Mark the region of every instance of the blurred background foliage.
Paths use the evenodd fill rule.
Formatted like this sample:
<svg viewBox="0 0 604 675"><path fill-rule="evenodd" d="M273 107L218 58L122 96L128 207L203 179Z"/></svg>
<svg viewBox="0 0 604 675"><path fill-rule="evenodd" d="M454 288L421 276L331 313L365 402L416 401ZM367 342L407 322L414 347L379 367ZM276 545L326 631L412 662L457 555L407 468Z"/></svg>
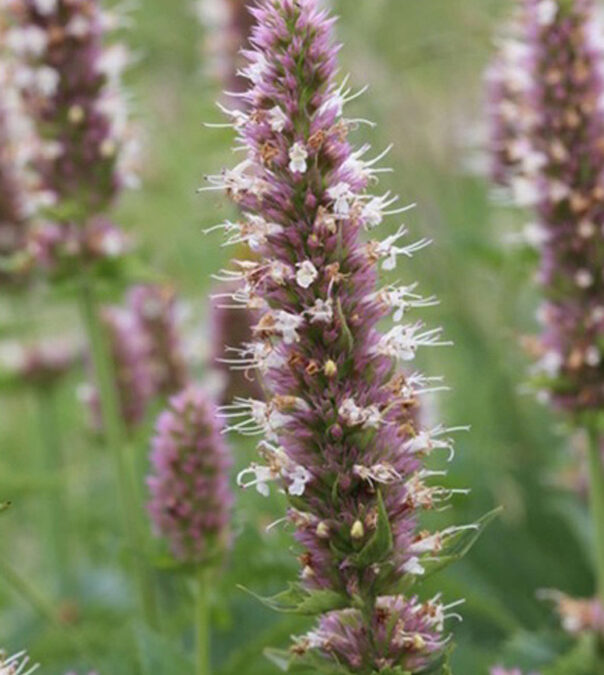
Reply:
<svg viewBox="0 0 604 675"><path fill-rule="evenodd" d="M439 517L442 525L469 522L501 503L506 509L466 558L427 584L426 594L442 592L447 600L466 598L463 623L455 626L454 673L480 675L497 661L537 668L565 646L549 608L536 598L536 589L555 587L579 596L593 593L588 520L581 500L552 485L551 476L563 462L569 440L556 418L521 389L529 365L520 347L520 336L534 331L538 296L532 282L535 259L505 243L506 234L523 225L525 216L492 203L486 178L466 169L483 129L483 73L492 49L493 32L513 3L496 0L338 0L339 36L344 43L342 75L349 71L356 86L371 83L370 92L354 103L354 116L376 120L378 128L357 131L358 141L368 140L379 151L392 140L395 145L389 159L396 172L383 176L382 186L419 205L406 219L414 237L433 237L435 244L398 269L396 279L420 281L424 295L437 294L442 303L424 315L433 325L441 324L455 345L421 354L421 367L430 374L443 374L451 387L424 414L452 425L471 424L471 432L460 435L447 483L472 490ZM27 393L2 395L0 406L0 497L15 504L0 520L2 558L44 593L48 606L36 607L4 576L0 576L0 642L15 650L27 646L48 675L63 675L68 666L95 668L102 675L118 675L135 672L129 647L132 630L155 675L190 671L186 650L192 639L188 582L163 569L156 572L162 593L163 639L150 633L129 616L130 592L116 562L133 553L120 546L110 461L89 430L76 391L85 374L83 370L64 382L56 396L68 466L68 525L75 536L67 595L59 599L53 584L45 528L46 501L58 481L41 463L35 399ZM190 304L200 351L204 350L211 276L225 264L231 251L221 248L219 235L202 236L202 230L233 214L225 199L195 193L205 174L233 164L230 132L204 129L203 121L222 121L213 101L220 95L215 84L203 75L200 49L201 31L188 1L140 0L126 38L139 57L128 81L146 136L143 188L124 198L114 218L137 236L154 275L171 280ZM274 670L261 654L264 645L284 646L290 634L307 628L307 620L273 613L237 587L241 585L265 595L277 591L298 573L289 532L264 527L282 515L284 506L279 495L266 499L250 491L237 493L235 548L214 593L213 658L217 675L263 675ZM79 332L75 316L57 293L49 300L45 294L26 305L1 303L5 316L25 320L25 329L45 333ZM139 469L142 500L152 414L132 442L131 454ZM237 467L246 466L253 454L253 444L231 439ZM393 219L379 234L384 236L400 224ZM57 626L44 619L44 612L59 616Z"/></svg>

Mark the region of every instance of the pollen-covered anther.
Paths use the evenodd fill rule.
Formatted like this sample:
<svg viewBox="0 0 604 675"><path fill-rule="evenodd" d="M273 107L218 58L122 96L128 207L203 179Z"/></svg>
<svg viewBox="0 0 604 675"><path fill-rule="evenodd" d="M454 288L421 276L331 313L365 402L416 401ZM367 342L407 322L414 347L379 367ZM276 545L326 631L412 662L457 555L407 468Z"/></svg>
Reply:
<svg viewBox="0 0 604 675"><path fill-rule="evenodd" d="M324 374L328 379L334 378L337 374L338 370L337 365L333 360L329 359L325 363L323 369Z"/></svg>
<svg viewBox="0 0 604 675"><path fill-rule="evenodd" d="M328 524L324 521L320 521L317 525L316 530L316 535L321 539L328 539L330 536L330 529Z"/></svg>
<svg viewBox="0 0 604 675"><path fill-rule="evenodd" d="M353 540L359 540L364 538L365 534L365 529L363 524L361 520L356 520L353 524L350 531L350 535Z"/></svg>

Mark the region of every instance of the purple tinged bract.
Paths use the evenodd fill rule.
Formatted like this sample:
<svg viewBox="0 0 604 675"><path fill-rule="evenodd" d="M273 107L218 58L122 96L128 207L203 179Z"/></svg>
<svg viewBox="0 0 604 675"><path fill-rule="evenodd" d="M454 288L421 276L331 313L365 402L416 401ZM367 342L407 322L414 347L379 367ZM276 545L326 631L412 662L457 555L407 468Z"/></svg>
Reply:
<svg viewBox="0 0 604 675"><path fill-rule="evenodd" d="M148 479L150 494L149 509L157 534L166 538L175 557L182 562L192 564L216 562L216 558L224 554L230 543L230 531L229 527L232 498L228 482L228 471L231 464L230 454L223 438L215 406L204 390L192 385L171 399L169 407L158 418L151 456L152 474Z"/></svg>
<svg viewBox="0 0 604 675"><path fill-rule="evenodd" d="M369 160L369 145L354 150L347 139L351 130L365 121L346 118L343 107L357 96L346 81L337 82L337 51L332 32L334 21L314 0L262 0L251 10L256 20L243 72L250 82L237 109L228 111L246 157L234 168L208 178L207 190L225 191L241 209L241 218L222 224L229 244L247 244L257 259L235 261L233 270L223 272L239 282L232 296L233 304L259 313L252 340L238 349L238 368L257 368L268 393L264 401L241 397L222 409L230 428L246 435L265 434L258 448L263 460L240 473L239 483L267 495L273 481L287 494L290 504L287 518L295 528L300 551L300 592L321 600L318 628L295 641L291 654L320 670L338 662L357 674L392 670L416 673L440 660L449 639L444 630L445 619L456 614L438 598L424 602L407 592L464 528L452 527L438 532L418 531L419 514L450 499L456 491L434 485L423 459L437 448L452 457L451 430L444 427L421 428L415 411L420 394L439 388L439 379L399 371L398 364L412 362L419 347L444 345L440 330L406 318L411 310L433 304L434 298L421 298L415 285L378 287L378 270L393 270L398 257L409 257L429 242L404 243L405 227L383 240L363 241L362 234L377 227L386 217L407 211L390 192L375 197L368 192L382 170L375 166L385 153ZM395 324L386 334L379 332L377 323L391 314Z"/></svg>

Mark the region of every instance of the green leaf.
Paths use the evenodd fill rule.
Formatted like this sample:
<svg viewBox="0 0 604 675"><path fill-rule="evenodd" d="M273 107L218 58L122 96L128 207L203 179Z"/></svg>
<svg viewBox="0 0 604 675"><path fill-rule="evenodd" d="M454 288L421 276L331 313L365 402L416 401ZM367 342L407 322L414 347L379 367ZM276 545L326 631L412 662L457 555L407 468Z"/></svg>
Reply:
<svg viewBox="0 0 604 675"><path fill-rule="evenodd" d="M268 607L278 612L312 616L335 610L350 607L350 601L348 597L340 593L329 590L308 590L295 583L290 583L287 589L271 597L266 598L258 595L243 586L239 586L240 589L251 595Z"/></svg>
<svg viewBox="0 0 604 675"><path fill-rule="evenodd" d="M295 655L288 651L268 648L264 652L266 657L283 672L294 673L320 673L323 675L349 675L349 671L342 666L326 660L313 652L309 652L304 655Z"/></svg>
<svg viewBox="0 0 604 675"><path fill-rule="evenodd" d="M359 568L365 568L374 563L384 560L392 550L393 546L393 539L388 514L385 507L381 493L378 490L378 516L376 530L360 552L354 556L354 561Z"/></svg>
<svg viewBox="0 0 604 675"><path fill-rule="evenodd" d="M594 635L584 635L571 651L559 658L551 667L547 668L542 671L543 675L593 675L601 671L597 668L599 664L598 660L596 639Z"/></svg>
<svg viewBox="0 0 604 675"><path fill-rule="evenodd" d="M447 543L442 552L436 560L422 563L425 569L425 574L417 581L421 582L452 564L462 559L471 549L492 521L502 513L504 507L498 507L486 514L476 522L476 528L469 530L462 530L452 537Z"/></svg>
<svg viewBox="0 0 604 675"><path fill-rule="evenodd" d="M450 658L454 648L453 644L446 651L446 652L439 657L424 669L416 675L452 675L452 671L450 665Z"/></svg>

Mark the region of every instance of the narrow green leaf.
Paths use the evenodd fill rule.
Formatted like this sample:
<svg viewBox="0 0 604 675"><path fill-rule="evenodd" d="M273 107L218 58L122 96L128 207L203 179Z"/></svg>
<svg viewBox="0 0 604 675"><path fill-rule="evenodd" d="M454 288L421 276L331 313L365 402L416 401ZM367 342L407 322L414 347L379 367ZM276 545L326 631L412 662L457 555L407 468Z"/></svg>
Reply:
<svg viewBox="0 0 604 675"><path fill-rule="evenodd" d="M456 535L450 539L447 545L437 559L432 561L422 563L425 569L425 573L418 581L423 581L452 564L462 559L471 549L492 521L502 513L504 507L498 507L486 514L476 522L476 528L474 529L461 531Z"/></svg>
<svg viewBox="0 0 604 675"><path fill-rule="evenodd" d="M358 567L363 568L367 567L374 563L382 561L392 551L393 545L393 539L389 519L382 497L381 492L378 492L378 516L376 529L372 536L359 553L355 556L354 560Z"/></svg>
<svg viewBox="0 0 604 675"><path fill-rule="evenodd" d="M263 597L240 585L240 589L251 595L268 607L278 612L296 614L307 616L313 616L338 609L342 609L350 606L350 601L345 595L329 590L316 590L310 591L303 588L298 583L290 583L287 589L271 597Z"/></svg>

